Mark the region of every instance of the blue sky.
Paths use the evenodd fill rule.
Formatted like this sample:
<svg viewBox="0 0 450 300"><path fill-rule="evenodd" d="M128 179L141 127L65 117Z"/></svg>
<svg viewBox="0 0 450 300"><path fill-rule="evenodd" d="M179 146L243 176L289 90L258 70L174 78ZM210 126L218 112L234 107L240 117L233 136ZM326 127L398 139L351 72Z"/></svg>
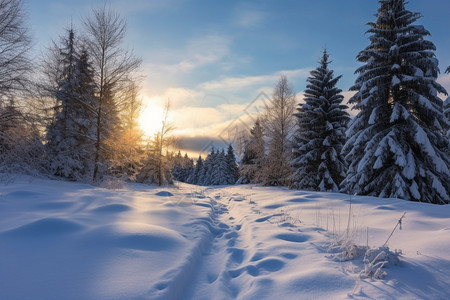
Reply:
<svg viewBox="0 0 450 300"><path fill-rule="evenodd" d="M179 134L191 139L206 141L205 137L214 137L218 139L231 139L235 132L250 122L254 113L261 110L262 101L252 102L262 92L270 96L272 88L281 74L287 75L300 100L310 70L315 68L324 47L328 49L333 61L331 65L337 75L343 74L339 86L348 98L347 91L355 79L354 70L360 65L355 59L358 52L368 45L367 22L374 21L379 1L353 0L277 1L273 0L251 1L161 0L106 1L112 9L119 11L128 23L128 28L126 44L134 49L135 53L143 58L142 72L146 77L143 88L144 101L149 108L160 105L170 97L174 122ZM80 19L89 14L92 7L103 5L105 1L69 0L25 0L26 6L35 40L35 50L42 50L73 21L76 26L81 23ZM430 40L435 43L441 71L450 65L450 17L450 2L446 0L410 0L407 9L424 14L418 22L431 32ZM440 82L450 91L450 77L442 75Z"/></svg>

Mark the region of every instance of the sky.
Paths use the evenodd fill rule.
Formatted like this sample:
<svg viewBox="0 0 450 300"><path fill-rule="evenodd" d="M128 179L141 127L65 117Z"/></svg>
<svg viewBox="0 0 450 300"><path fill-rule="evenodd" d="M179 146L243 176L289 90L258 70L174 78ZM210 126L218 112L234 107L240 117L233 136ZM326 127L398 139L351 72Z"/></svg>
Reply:
<svg viewBox="0 0 450 300"><path fill-rule="evenodd" d="M316 68L324 47L329 52L332 61L330 68L334 70L336 75L344 75L338 84L347 100L351 95L349 90L356 78L354 72L361 64L356 61L356 55L368 45L367 23L373 21L379 5L376 0L317 0L313 1L299 0L223 1L191 0L77 0L24 0L26 11L35 41L34 46L35 53L45 52L45 48L73 22L75 29L80 28L81 20L89 15L93 8L106 4L119 13L128 23L124 46L133 49L135 54L144 60L139 71L145 76L142 92L145 107L143 119L152 119L156 112L160 112L166 101L170 100L170 117L173 123L180 147L192 154L208 151L211 145L221 148L251 127L257 115L269 101L274 86L281 75L286 75L300 101L310 71ZM450 76L443 74L450 62L450 17L450 0L410 0L406 8L424 16L415 23L423 25L432 34L429 38L436 46L436 55L440 63L441 75L438 80L450 92Z"/></svg>

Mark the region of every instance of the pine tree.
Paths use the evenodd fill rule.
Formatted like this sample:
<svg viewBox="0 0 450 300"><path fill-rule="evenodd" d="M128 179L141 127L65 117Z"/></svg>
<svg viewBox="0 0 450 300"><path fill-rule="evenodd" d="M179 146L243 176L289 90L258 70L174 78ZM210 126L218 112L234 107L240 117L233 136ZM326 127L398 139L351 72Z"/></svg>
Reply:
<svg viewBox="0 0 450 300"><path fill-rule="evenodd" d="M447 133L446 135L449 140L450 138L450 97L447 97L447 98L444 103L444 115L446 116L447 120ZM450 73L450 68L449 66L446 70L446 73Z"/></svg>
<svg viewBox="0 0 450 300"><path fill-rule="evenodd" d="M180 181L187 182L190 175L193 173L194 169L194 162L193 160L189 158L187 154L185 154L185 155L183 158L182 170L180 176Z"/></svg>
<svg viewBox="0 0 450 300"><path fill-rule="evenodd" d="M349 138L343 150L350 165L347 175L342 184L342 190L351 194L370 195L382 197L395 197L409 200L441 204L449 202L450 184L450 160L444 149L448 148L448 140L444 139L444 133L446 121L442 109L442 101L437 97L438 92L446 94L445 89L435 81L439 72L438 62L434 54L435 47L433 43L424 39L431 34L422 26L413 24L422 16L418 13L409 12L405 7L406 0L381 0L375 23L369 23L370 45L356 56L359 61L365 64L357 70L358 76L352 89L357 93L349 100L360 112L352 121L347 132Z"/></svg>
<svg viewBox="0 0 450 300"><path fill-rule="evenodd" d="M183 158L180 151L179 150L177 154L173 159L173 164L172 171L171 171L173 176L175 180L182 181L183 165Z"/></svg>
<svg viewBox="0 0 450 300"><path fill-rule="evenodd" d="M343 99L342 92L336 85L341 76L334 78L333 71L328 68L329 62L329 54L324 50L319 67L311 72L311 76L307 80L304 103L299 103L298 113L294 114L298 118L299 128L295 136L296 146L294 147L292 165L294 172L291 181L291 188L322 191L338 191L339 185L345 176L346 166L344 158L340 155L345 139L346 125L350 119L349 115L345 110L347 106L341 104Z"/></svg>
<svg viewBox="0 0 450 300"><path fill-rule="evenodd" d="M450 97L449 97L445 100L444 105L444 115L445 115L447 119L449 124L450 124ZM449 140L450 138L450 127L449 125L446 136Z"/></svg>
<svg viewBox="0 0 450 300"><path fill-rule="evenodd" d="M235 184L238 179L239 175L238 166L236 162L236 157L234 153L234 150L231 144L228 147L226 156L225 157L227 169L226 180L226 184Z"/></svg>
<svg viewBox="0 0 450 300"><path fill-rule="evenodd" d="M209 181L204 184L206 185L224 185L229 184L229 177L230 171L228 163L227 157L223 149L221 151L217 151L214 155L211 161L211 167L210 172Z"/></svg>
<svg viewBox="0 0 450 300"><path fill-rule="evenodd" d="M261 173L262 163L264 158L265 146L264 138L263 129L258 118L250 132L251 135L244 147L244 151L239 172L240 176L239 182L246 183L257 183L261 182Z"/></svg>
<svg viewBox="0 0 450 300"><path fill-rule="evenodd" d="M202 185L207 186L207 185L211 185L212 179L212 175L214 168L217 164L217 157L220 151L216 151L214 147L213 147L211 151L204 161L202 171L199 177L198 185Z"/></svg>
<svg viewBox="0 0 450 300"><path fill-rule="evenodd" d="M250 138L245 146L244 150L244 154L242 160L242 164L246 165L249 164L254 164L264 156L264 147L265 147L263 131L260 121L257 119L254 125L250 130L251 137Z"/></svg>
<svg viewBox="0 0 450 300"><path fill-rule="evenodd" d="M201 174L203 173L203 165L204 165L202 157L200 155L197 161L194 169L188 179L188 183L195 184L199 184Z"/></svg>
<svg viewBox="0 0 450 300"><path fill-rule="evenodd" d="M76 49L76 43L74 31L70 28L67 39L62 39L62 46L59 50L59 57L57 58L60 63L61 72L57 80L55 89L51 91L55 98L57 103L55 107L55 114L53 122L47 127L46 146L47 156L49 163L49 170L52 175L63 177L70 180L81 180L90 175L91 167L91 154L93 150L91 141L93 137L92 115L90 109L95 101L94 95L93 78L86 51L79 54Z"/></svg>

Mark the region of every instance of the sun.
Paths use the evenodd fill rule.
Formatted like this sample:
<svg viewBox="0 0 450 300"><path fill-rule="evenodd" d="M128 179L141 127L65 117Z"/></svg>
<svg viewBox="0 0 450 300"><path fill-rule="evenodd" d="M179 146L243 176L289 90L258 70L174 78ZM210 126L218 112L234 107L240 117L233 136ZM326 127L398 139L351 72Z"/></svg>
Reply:
<svg viewBox="0 0 450 300"><path fill-rule="evenodd" d="M146 106L142 111L139 117L138 121L140 126L143 131L145 136L151 137L161 130L162 125L164 117L164 108L157 106Z"/></svg>

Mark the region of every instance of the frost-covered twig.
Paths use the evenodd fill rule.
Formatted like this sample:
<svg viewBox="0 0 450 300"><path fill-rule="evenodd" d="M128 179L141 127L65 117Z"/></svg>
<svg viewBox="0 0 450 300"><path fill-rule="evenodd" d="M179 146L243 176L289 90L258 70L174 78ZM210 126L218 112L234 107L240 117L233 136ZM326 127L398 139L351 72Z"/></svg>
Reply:
<svg viewBox="0 0 450 300"><path fill-rule="evenodd" d="M402 219L405 217L406 213L405 211L398 221L391 233L386 241L383 245L382 247L383 247L387 244L389 240L392 236L397 227L400 226L400 231L401 229L402 223Z"/></svg>

